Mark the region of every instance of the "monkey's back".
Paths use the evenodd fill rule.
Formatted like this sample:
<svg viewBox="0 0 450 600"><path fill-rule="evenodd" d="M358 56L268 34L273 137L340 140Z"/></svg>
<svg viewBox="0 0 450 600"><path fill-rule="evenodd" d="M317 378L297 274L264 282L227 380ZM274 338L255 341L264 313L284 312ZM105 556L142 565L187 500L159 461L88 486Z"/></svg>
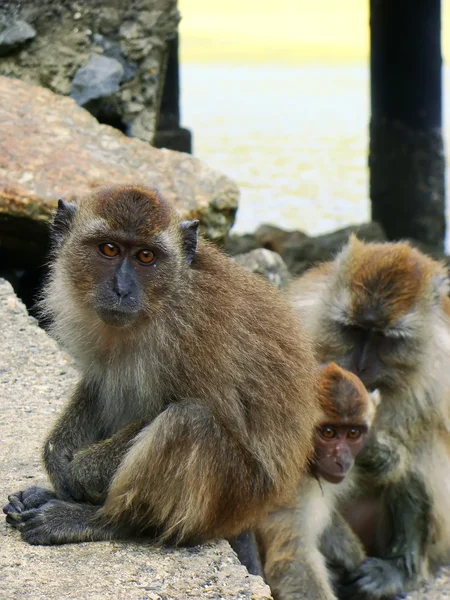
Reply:
<svg viewBox="0 0 450 600"><path fill-rule="evenodd" d="M180 365L183 374L180 380L190 382L188 394L211 398L215 408L236 432L251 439L253 449L269 465L278 480L282 473L285 485L292 488L305 468L306 462L311 455L313 434L318 416L316 393L317 369L310 338L300 325L298 317L284 296L261 277L248 272L210 245L202 241L199 247L192 271L192 287L186 299L187 325L180 343L181 353L186 359ZM202 310L188 310L191 303L195 305Z"/></svg>

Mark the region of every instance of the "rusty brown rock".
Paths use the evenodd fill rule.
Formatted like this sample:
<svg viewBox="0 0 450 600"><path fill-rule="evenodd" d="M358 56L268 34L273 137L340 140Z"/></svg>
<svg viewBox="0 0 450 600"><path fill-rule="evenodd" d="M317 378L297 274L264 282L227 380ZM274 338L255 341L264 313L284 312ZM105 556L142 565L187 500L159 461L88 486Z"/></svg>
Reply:
<svg viewBox="0 0 450 600"><path fill-rule="evenodd" d="M55 209L58 197L73 200L99 186L111 183L137 183L158 188L167 200L174 202L184 219L200 218L203 231L209 239L220 240L225 236L233 223L239 195L237 186L228 178L214 171L192 156L163 149L156 149L137 139L127 137L114 128L100 124L86 111L69 98L59 96L41 87L32 86L17 79L0 77L0 247L19 252L24 243L29 251L31 241L38 249L41 238L45 237L46 226Z"/></svg>

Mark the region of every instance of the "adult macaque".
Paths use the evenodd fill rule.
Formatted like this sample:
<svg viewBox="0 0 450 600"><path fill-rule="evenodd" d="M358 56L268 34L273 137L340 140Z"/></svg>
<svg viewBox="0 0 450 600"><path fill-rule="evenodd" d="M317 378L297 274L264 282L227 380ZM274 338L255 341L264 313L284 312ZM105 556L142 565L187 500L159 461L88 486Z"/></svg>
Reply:
<svg viewBox="0 0 450 600"><path fill-rule="evenodd" d="M357 482L357 497L345 503L344 510L354 529L367 541L370 558L363 561L348 580L347 596L381 598L405 588L413 588L428 576L429 567L448 561L450 544L450 301L447 296L449 284L446 268L405 243L365 244L353 237L335 260L312 269L292 285L291 293L299 314L311 333L321 360L332 360L357 374L368 389L379 388L383 400L375 420L370 441L358 460L363 475Z"/></svg>
<svg viewBox="0 0 450 600"><path fill-rule="evenodd" d="M334 363L330 363L321 370L319 399L322 411L315 438L315 457L308 474L303 477L294 500L287 505L271 513L258 531L266 577L276 600L336 600L334 586L337 582L337 572L342 577L359 566L365 556L362 544L336 510L339 498L350 494L353 486L352 468L356 457L362 448L374 416L379 397L377 392L368 393L359 379L353 374L340 368ZM321 546L324 535L326 549ZM332 564L333 572L328 568Z"/></svg>
<svg viewBox="0 0 450 600"><path fill-rule="evenodd" d="M316 397L317 367L309 339L299 327L298 319L285 298L262 279L245 271L208 243L197 238L197 221L183 222L155 190L120 186L98 190L75 206L60 201L53 228L55 255L44 301L45 312L53 321L53 335L76 357L82 378L45 444L44 459L55 493L34 488L11 495L5 510L7 518L30 544L57 544L147 534L175 544L195 543L218 537L233 537L254 526L274 503L291 494L309 459L318 412Z"/></svg>

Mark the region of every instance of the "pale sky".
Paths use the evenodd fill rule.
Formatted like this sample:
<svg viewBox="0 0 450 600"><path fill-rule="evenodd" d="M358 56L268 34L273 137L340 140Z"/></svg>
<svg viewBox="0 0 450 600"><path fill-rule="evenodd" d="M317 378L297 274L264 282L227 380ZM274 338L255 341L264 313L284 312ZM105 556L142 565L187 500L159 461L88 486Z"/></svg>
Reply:
<svg viewBox="0 0 450 600"><path fill-rule="evenodd" d="M369 0L280 0L273 1L262 0L179 0L182 21L180 25L182 62L283 62L288 63L317 62L348 62L360 63L368 61L369 45ZM442 0L443 14L442 48L445 62L450 64L450 0Z"/></svg>

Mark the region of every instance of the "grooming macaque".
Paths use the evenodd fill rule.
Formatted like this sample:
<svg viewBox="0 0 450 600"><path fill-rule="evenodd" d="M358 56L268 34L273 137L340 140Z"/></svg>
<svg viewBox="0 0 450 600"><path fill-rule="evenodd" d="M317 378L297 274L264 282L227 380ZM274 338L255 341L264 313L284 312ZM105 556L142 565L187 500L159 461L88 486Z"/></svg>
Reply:
<svg viewBox="0 0 450 600"><path fill-rule="evenodd" d="M340 368L334 363L330 363L321 370L319 396L322 412L315 436L315 457L309 472L302 479L294 499L287 505L271 513L257 531L262 551L265 574L276 600L337 600L333 588L333 573L329 572L328 563L332 563L334 569L346 572L356 569L365 557L362 544L336 510L339 497L350 495L353 484L352 469L355 458L362 448L374 416L379 397L377 392L368 393L359 379L353 374ZM329 541L324 557L321 547L321 540L327 529L326 537Z"/></svg>
<svg viewBox="0 0 450 600"><path fill-rule="evenodd" d="M357 459L359 476L355 491L342 505L342 510L354 529L364 540L369 556L348 578L347 597L381 598L415 586L427 577L430 568L448 561L450 540L450 301L447 296L449 284L446 268L405 243L365 244L353 237L335 260L312 269L292 285L291 293L298 312L313 338L320 360L333 361L358 375L368 390L378 388L383 399L366 447Z"/></svg>
<svg viewBox="0 0 450 600"><path fill-rule="evenodd" d="M100 189L76 205L60 201L53 228L55 244L54 260L44 299L45 314L53 319L53 334L76 358L82 378L45 444L44 461L55 492L33 488L11 495L5 509L7 518L30 544L55 544L106 539L142 534L175 544L190 544L218 537L233 537L254 526L273 504L291 494L310 457L318 412L316 396L317 368L309 338L300 329L297 316L285 298L262 279L245 271L207 242L197 238L197 221L183 222L156 191L135 186Z"/></svg>

